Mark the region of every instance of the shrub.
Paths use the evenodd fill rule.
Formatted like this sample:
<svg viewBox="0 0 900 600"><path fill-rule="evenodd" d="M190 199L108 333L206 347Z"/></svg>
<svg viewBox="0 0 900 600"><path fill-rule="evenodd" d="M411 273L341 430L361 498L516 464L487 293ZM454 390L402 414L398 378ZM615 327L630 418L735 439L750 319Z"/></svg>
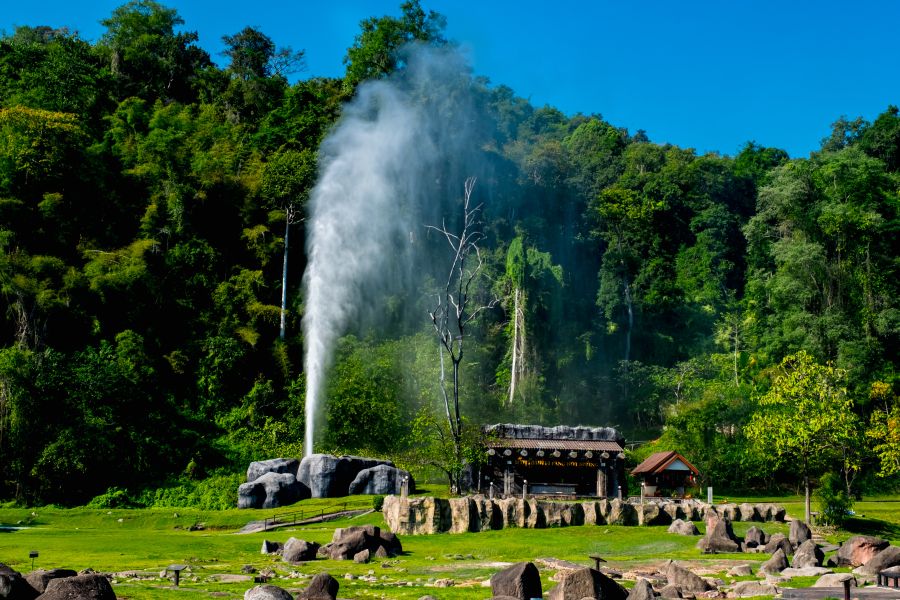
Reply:
<svg viewBox="0 0 900 600"><path fill-rule="evenodd" d="M129 496L126 490L119 488L111 487L104 493L93 498L86 506L90 508L120 508L131 507L136 504Z"/></svg>
<svg viewBox="0 0 900 600"><path fill-rule="evenodd" d="M372 497L373 506L374 510L379 512L382 511L383 506L385 498L385 496L381 495L376 495Z"/></svg>
<svg viewBox="0 0 900 600"><path fill-rule="evenodd" d="M828 473L820 479L816 493L819 509L819 522L823 524L841 526L851 514L853 500L847 493L843 481L839 475L834 473Z"/></svg>

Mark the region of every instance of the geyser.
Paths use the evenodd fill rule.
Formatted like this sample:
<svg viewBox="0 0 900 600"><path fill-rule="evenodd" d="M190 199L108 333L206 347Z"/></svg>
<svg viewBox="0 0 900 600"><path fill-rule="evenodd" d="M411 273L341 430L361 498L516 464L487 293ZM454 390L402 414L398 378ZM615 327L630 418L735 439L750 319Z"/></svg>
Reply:
<svg viewBox="0 0 900 600"><path fill-rule="evenodd" d="M395 287L398 274L411 270L413 260L410 241L423 230L423 210L440 211L440 194L433 194L438 160L445 167L449 156L459 151L468 126L453 121L466 108L460 108L469 72L458 54L452 51L414 46L406 49L406 69L390 79L363 83L353 101L345 106L341 120L322 145L320 157L320 178L310 197L307 249L309 261L304 278L305 308L304 316L306 392L304 454L311 455L321 416L327 372L332 362L335 343L371 306L377 291Z"/></svg>

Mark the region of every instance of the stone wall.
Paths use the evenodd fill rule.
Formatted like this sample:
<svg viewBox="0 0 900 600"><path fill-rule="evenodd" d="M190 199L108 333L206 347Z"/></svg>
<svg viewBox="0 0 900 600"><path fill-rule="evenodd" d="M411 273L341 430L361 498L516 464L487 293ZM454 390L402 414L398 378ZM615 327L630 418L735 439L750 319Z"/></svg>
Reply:
<svg viewBox="0 0 900 600"><path fill-rule="evenodd" d="M393 533L403 535L476 532L512 528L537 528L587 525L669 525L676 519L701 520L711 513L738 521L784 521L785 509L775 504L724 504L711 506L695 500L652 500L643 504L614 499L604 499L579 502L560 502L549 500L512 498L492 500L480 495L448 499L429 497L401 498L393 495L386 498L383 507L384 518Z"/></svg>

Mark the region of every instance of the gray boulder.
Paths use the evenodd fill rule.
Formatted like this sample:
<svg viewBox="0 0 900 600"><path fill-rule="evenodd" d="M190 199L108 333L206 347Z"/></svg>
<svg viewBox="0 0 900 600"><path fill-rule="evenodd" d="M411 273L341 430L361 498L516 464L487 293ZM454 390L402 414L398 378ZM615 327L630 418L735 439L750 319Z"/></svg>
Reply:
<svg viewBox="0 0 900 600"><path fill-rule="evenodd" d="M665 569L665 573L668 585L672 585L677 586L680 591L687 591L696 593L710 591L713 587L708 581L675 563L670 561Z"/></svg>
<svg viewBox="0 0 900 600"><path fill-rule="evenodd" d="M641 505L636 508L639 525L670 525L673 521L671 515L667 512L658 504L652 502Z"/></svg>
<svg viewBox="0 0 900 600"><path fill-rule="evenodd" d="M790 522L790 527L788 539L794 549L798 548L803 543L813 537L810 529L806 523L798 519L796 519Z"/></svg>
<svg viewBox="0 0 900 600"><path fill-rule="evenodd" d="M854 576L849 573L832 573L823 575L814 583L812 587L843 587L843 582L850 580L850 587L857 587L857 582Z"/></svg>
<svg viewBox="0 0 900 600"><path fill-rule="evenodd" d="M635 584L628 594L627 600L653 600L656 598L656 594L649 581L643 578L638 578L635 583Z"/></svg>
<svg viewBox="0 0 900 600"><path fill-rule="evenodd" d="M800 544L793 557L792 564L792 568L815 567L820 567L824 558L824 553L812 539L809 539Z"/></svg>
<svg viewBox="0 0 900 600"><path fill-rule="evenodd" d="M5 564L0 563L0 598L16 600L20 599L27 600L32 600L39 594L26 580L21 574Z"/></svg>
<svg viewBox="0 0 900 600"><path fill-rule="evenodd" d="M402 547L396 535L387 532L382 533L378 527L368 525L336 529L333 535L332 542L321 548L319 553L330 557L335 560L347 560L354 559L356 555L365 550L369 550L370 556L378 553L380 549L388 556L396 556L402 552Z"/></svg>
<svg viewBox="0 0 900 600"><path fill-rule="evenodd" d="M338 457L327 454L313 454L303 458L298 469L297 479L309 488L312 498L348 496L350 485L362 470L371 468L381 465L394 466L392 462L369 458L352 456L344 456Z"/></svg>
<svg viewBox="0 0 900 600"><path fill-rule="evenodd" d="M251 462L247 471L247 483L255 481L265 474L268 473L290 474L296 476L300 463L297 459L291 458L277 458L261 461Z"/></svg>
<svg viewBox="0 0 900 600"><path fill-rule="evenodd" d="M284 562L293 563L313 561L316 557L321 544L301 540L291 537L286 542L282 550L282 557Z"/></svg>
<svg viewBox="0 0 900 600"><path fill-rule="evenodd" d="M410 492L414 492L415 484L409 472L386 464L380 464L373 467L363 469L358 473L350 484L348 490L351 495L363 494L376 495L401 494L402 477L408 478Z"/></svg>
<svg viewBox="0 0 900 600"><path fill-rule="evenodd" d="M579 570L568 571L564 574L560 583L549 590L548 595L549 600L580 600L587 598L605 600L627 600L628 592L616 582L599 571L589 568L577 569Z"/></svg>
<svg viewBox="0 0 900 600"><path fill-rule="evenodd" d="M667 530L670 533L675 533L680 535L691 536L699 535L699 531L693 522L676 519Z"/></svg>
<svg viewBox="0 0 900 600"><path fill-rule="evenodd" d="M46 589L50 581L54 579L73 577L79 574L75 571L70 569L58 569L46 570L38 569L28 574L26 580L30 586L39 593L43 593Z"/></svg>
<svg viewBox="0 0 900 600"><path fill-rule="evenodd" d="M40 600L116 600L116 596L107 578L99 574L88 574L71 577L53 579L49 581L45 592L39 596Z"/></svg>
<svg viewBox="0 0 900 600"><path fill-rule="evenodd" d="M863 565L852 571L857 574L874 576L879 572L886 569L900 565L900 547L894 546L888 546Z"/></svg>
<svg viewBox="0 0 900 600"><path fill-rule="evenodd" d="M322 572L314 576L308 587L297 595L297 600L336 600L337 595L339 588L339 582L327 573Z"/></svg>
<svg viewBox="0 0 900 600"><path fill-rule="evenodd" d="M743 581L735 584L731 591L730 597L735 597L740 598L762 596L776 596L778 592L777 588L773 585L769 583L758 581Z"/></svg>
<svg viewBox="0 0 900 600"><path fill-rule="evenodd" d="M529 600L542 597L542 589L540 577L538 570L532 562L521 562L496 573L490 579L492 593L495 598L504 596L514 598L518 600Z"/></svg>
<svg viewBox="0 0 900 600"><path fill-rule="evenodd" d="M780 549L782 550L784 555L787 556L793 553L793 549L784 534L778 533L774 533L764 547L764 553L775 554Z"/></svg>
<svg viewBox="0 0 900 600"><path fill-rule="evenodd" d="M746 563L733 566L727 572L728 575L734 577L747 576L751 576L753 573L751 565Z"/></svg>
<svg viewBox="0 0 900 600"><path fill-rule="evenodd" d="M659 590L660 597L670 599L678 599L682 598L682 595L680 589L677 585L672 584L668 584Z"/></svg>
<svg viewBox="0 0 900 600"><path fill-rule="evenodd" d="M272 585L261 585L249 589L244 595L244 600L293 600L293 596L285 590L279 587Z"/></svg>
<svg viewBox="0 0 900 600"><path fill-rule="evenodd" d="M279 554L283 552L284 544L279 542L264 540L261 547L261 554Z"/></svg>
<svg viewBox="0 0 900 600"><path fill-rule="evenodd" d="M733 531L731 522L727 517L721 516L711 512L707 517L706 522L706 534L697 544L697 548L704 552L738 552L741 548L740 543Z"/></svg>
<svg viewBox="0 0 900 600"><path fill-rule="evenodd" d="M747 531L745 535L744 542L748 548L754 548L758 546L765 546L768 540L768 536L763 530L756 526L751 526Z"/></svg>
<svg viewBox="0 0 900 600"><path fill-rule="evenodd" d="M760 566L759 571L768 575L777 575L789 566L786 556L782 548L778 548L778 549L769 560L766 561Z"/></svg>
<svg viewBox="0 0 900 600"><path fill-rule="evenodd" d="M369 562L371 554L368 549L364 549L357 553L353 557L353 562L360 564L364 564Z"/></svg>
<svg viewBox="0 0 900 600"><path fill-rule="evenodd" d="M310 497L309 488L297 481L294 475L286 473L278 473L270 472L262 475L254 481L240 485L238 489L238 508L275 508L288 505Z"/></svg>
<svg viewBox="0 0 900 600"><path fill-rule="evenodd" d="M616 498L610 501L610 509L607 518L607 523L611 525L638 525L638 515L635 506L623 500Z"/></svg>
<svg viewBox="0 0 900 600"><path fill-rule="evenodd" d="M871 536L853 536L844 542L838 550L835 557L838 566L848 566L857 567L866 563L883 550L888 547L889 543L885 540Z"/></svg>

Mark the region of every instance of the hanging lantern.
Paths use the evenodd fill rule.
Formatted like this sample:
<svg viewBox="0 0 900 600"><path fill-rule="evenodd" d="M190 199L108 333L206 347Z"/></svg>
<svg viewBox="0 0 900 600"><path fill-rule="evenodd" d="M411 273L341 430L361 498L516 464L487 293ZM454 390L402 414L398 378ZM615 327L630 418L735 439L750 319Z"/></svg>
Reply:
<svg viewBox="0 0 900 600"><path fill-rule="evenodd" d="M520 455L523 457L527 457L528 455L528 451L524 449L520 451Z"/></svg>
<svg viewBox="0 0 900 600"><path fill-rule="evenodd" d="M503 455L508 457L511 456L512 452L510 449L506 449L503 451Z"/></svg>
<svg viewBox="0 0 900 600"><path fill-rule="evenodd" d="M590 450L585 453L585 457L589 459L593 458L593 454Z"/></svg>
<svg viewBox="0 0 900 600"><path fill-rule="evenodd" d="M545 454L543 450L539 450L536 452L536 456L539 457L544 457Z"/></svg>

